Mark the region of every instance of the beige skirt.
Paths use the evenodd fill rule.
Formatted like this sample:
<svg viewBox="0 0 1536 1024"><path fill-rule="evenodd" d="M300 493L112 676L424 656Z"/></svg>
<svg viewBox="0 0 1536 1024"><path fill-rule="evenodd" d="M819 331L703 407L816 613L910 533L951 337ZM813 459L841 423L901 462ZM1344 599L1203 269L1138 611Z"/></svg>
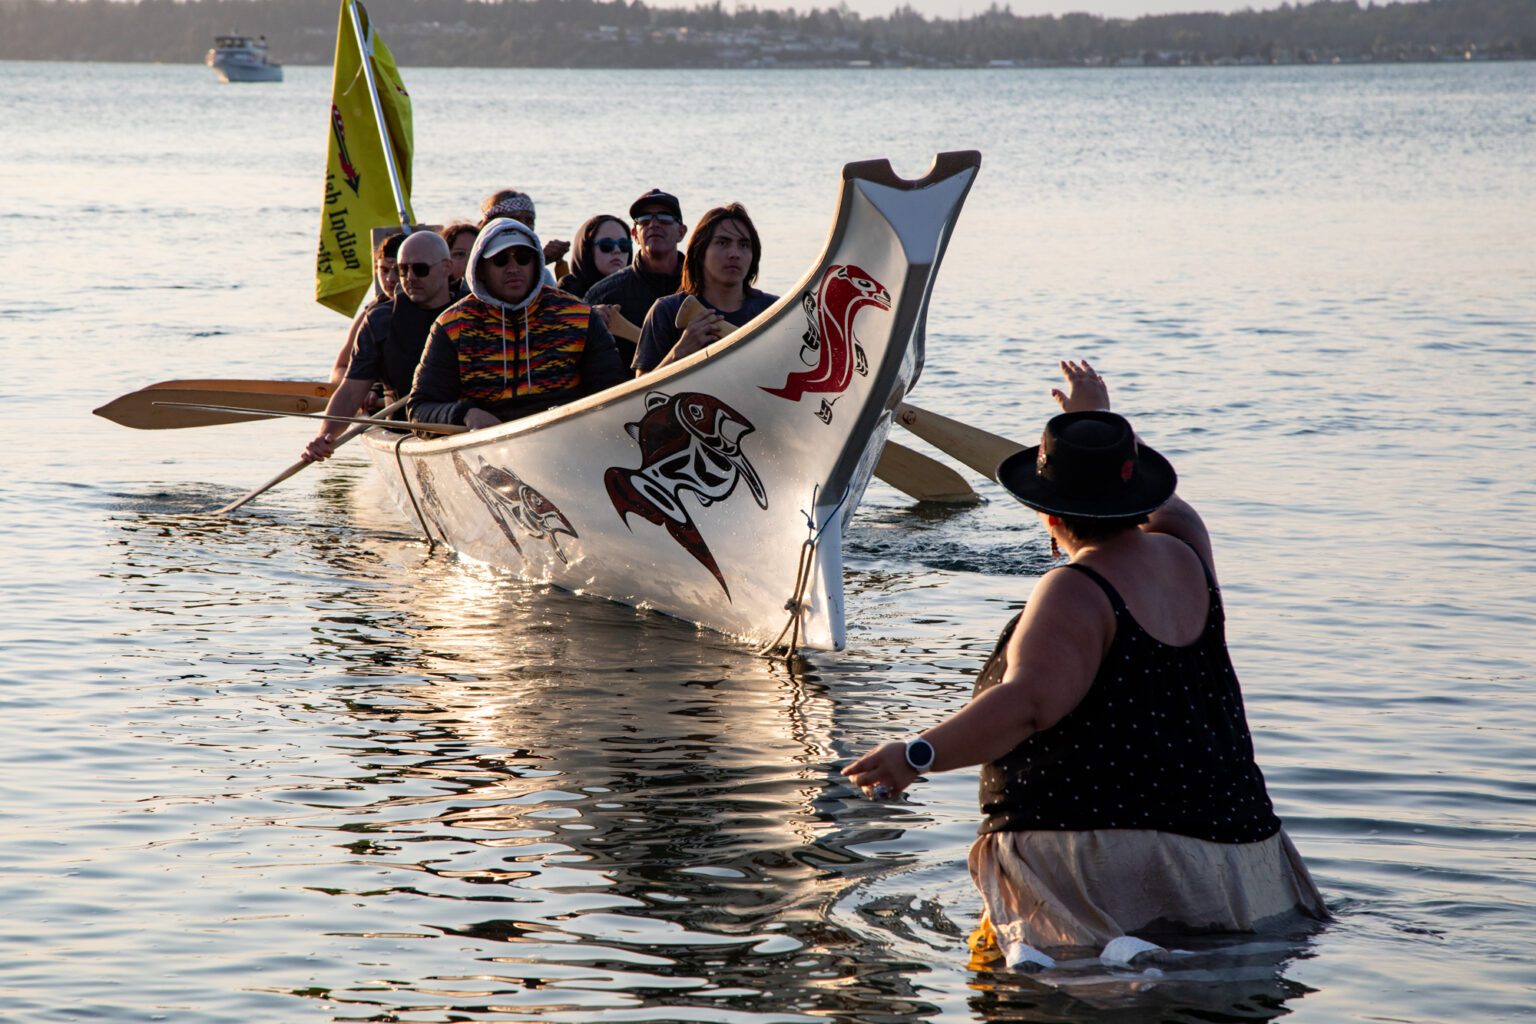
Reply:
<svg viewBox="0 0 1536 1024"><path fill-rule="evenodd" d="M984 961L993 948L1013 967L1030 962L1050 967L1054 961L1047 951L1084 948L1099 952L1116 940L1138 933L1217 932L1255 932L1301 915L1321 920L1328 916L1323 900L1293 844L1283 831L1258 843L1225 844L1149 830L999 832L978 837L969 854L970 871L984 903L985 916L970 945ZM1128 938L1113 948L1137 951L1157 948Z"/></svg>

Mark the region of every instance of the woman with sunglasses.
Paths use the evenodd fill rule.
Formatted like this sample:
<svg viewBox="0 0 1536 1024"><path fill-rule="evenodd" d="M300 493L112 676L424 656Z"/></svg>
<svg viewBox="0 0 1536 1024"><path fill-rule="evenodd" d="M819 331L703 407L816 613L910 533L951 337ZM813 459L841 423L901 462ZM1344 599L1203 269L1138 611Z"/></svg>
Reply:
<svg viewBox="0 0 1536 1024"><path fill-rule="evenodd" d="M584 298L589 288L598 281L629 265L632 248L629 227L621 218L610 214L601 214L585 220L578 232L571 251L571 271L559 280L558 288L578 298Z"/></svg>
<svg viewBox="0 0 1536 1024"><path fill-rule="evenodd" d="M632 247L629 226L615 215L601 214L588 219L581 227L572 248L571 271L558 281L559 289L579 298L587 298L589 289L599 282L630 266ZM612 332L614 317L620 313L616 303L593 304L594 311L598 313ZM635 342L614 336L625 366L634 358Z"/></svg>
<svg viewBox="0 0 1536 1024"><path fill-rule="evenodd" d="M411 419L439 423L460 423L477 430L546 409L617 384L626 377L618 351L601 317L582 301L545 284L543 246L536 232L517 220L501 216L484 225L470 254L466 278L472 293L451 306L432 326L407 404Z"/></svg>
<svg viewBox="0 0 1536 1024"><path fill-rule="evenodd" d="M687 231L679 202L675 196L660 189L651 189L629 206L629 217L634 226L631 235L635 247L634 257L629 265L589 286L585 299L594 305L617 305L619 314L631 324L642 324L651 307L658 299L676 292L681 282L682 256L678 248Z"/></svg>

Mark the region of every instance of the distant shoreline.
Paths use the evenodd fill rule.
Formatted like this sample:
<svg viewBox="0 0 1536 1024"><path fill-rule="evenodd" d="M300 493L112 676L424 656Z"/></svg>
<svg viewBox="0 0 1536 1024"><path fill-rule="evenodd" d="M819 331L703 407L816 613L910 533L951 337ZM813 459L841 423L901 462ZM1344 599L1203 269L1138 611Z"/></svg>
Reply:
<svg viewBox="0 0 1536 1024"><path fill-rule="evenodd" d="M470 0L368 0L369 18L401 67L504 67L609 69L768 68L1067 68L1414 63L1536 59L1536 3L1531 0L1426 0L1360 5L1358 0L1326 0L1259 11L1156 15L1124 20L1084 14L1021 16L1002 6L962 19L927 18L904 8L878 18L830 9L801 13L744 7L728 11L718 2L687 10L656 8L613 0ZM216 35L236 33L266 38L273 62L295 65L329 65L334 51L339 5L308 0L186 0L174 3L0 0L0 59L190 63L200 60Z"/></svg>
<svg viewBox="0 0 1536 1024"><path fill-rule="evenodd" d="M1072 70L1098 71L1157 68L1162 69L1285 67L1355 67L1445 64L1459 65L1528 62L1536 59L1530 56L1476 56L1467 58L1433 57L1412 57L1384 60L1365 58L1321 60L1282 60L1258 61L1221 60L1202 63L1169 61L1055 63L1037 62L990 63L986 65L821 63L758 65L721 65L700 64L639 66L625 65L572 67L565 65L532 65L415 64L409 66L424 69L567 71L777 71L790 72L812 70L864 71L1005 71ZM0 57L0 62L172 66L203 68L202 62L149 59L135 60L34 57ZM280 62L285 69L310 68L330 70L330 63L298 62Z"/></svg>

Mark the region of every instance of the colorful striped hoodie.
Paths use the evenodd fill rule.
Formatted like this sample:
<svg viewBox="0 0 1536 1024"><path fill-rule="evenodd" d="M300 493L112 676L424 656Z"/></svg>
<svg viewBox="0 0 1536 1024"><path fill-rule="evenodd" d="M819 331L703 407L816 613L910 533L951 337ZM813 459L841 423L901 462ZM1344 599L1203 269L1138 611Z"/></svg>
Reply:
<svg viewBox="0 0 1536 1024"><path fill-rule="evenodd" d="M533 231L514 220L499 217L482 229L468 260L467 280L472 293L446 310L432 326L407 407L413 420L462 423L470 408L484 409L503 421L525 416L614 385L627 378L612 336L588 305L543 283L542 243ZM510 303L495 298L476 275L484 252L508 235L518 236L516 244L529 246L538 254L530 292L520 302Z"/></svg>

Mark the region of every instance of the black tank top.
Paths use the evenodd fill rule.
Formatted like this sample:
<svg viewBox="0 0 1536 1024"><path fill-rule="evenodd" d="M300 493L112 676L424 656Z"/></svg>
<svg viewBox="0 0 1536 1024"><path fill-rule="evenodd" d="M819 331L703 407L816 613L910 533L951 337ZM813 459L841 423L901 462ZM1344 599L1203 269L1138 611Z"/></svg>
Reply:
<svg viewBox="0 0 1536 1024"><path fill-rule="evenodd" d="M1107 596L1115 616L1115 636L1083 701L1053 726L1030 736L1001 759L982 767L979 798L985 819L979 831L1150 829L1224 843L1247 843L1268 838L1280 829L1253 753L1239 686L1226 647L1220 593L1206 568L1210 612L1200 638L1188 646L1168 646L1151 637L1134 618L1113 586L1088 566L1068 564L1094 580ZM1009 623L977 681L977 695L1001 681L1006 668L1006 646L1018 619Z"/></svg>

